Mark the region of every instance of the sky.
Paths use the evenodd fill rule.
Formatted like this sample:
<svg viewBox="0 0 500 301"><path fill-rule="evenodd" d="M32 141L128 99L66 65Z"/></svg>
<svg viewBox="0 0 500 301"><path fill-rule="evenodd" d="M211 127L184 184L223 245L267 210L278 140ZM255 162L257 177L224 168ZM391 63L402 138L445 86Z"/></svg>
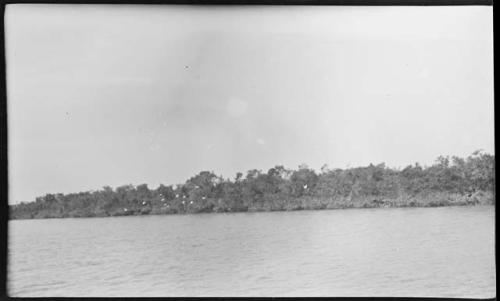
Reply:
<svg viewBox="0 0 500 301"><path fill-rule="evenodd" d="M161 184L178 184L205 169L227 178L254 168L265 171L278 164L295 170L302 162L318 171L324 163L333 168L345 168L385 162L386 166L398 168L417 163L430 166L439 155L466 157L479 148L494 155L493 82L493 23L491 6L433 7L265 6L180 6L11 4L6 7L5 23L6 35L9 189L9 203L28 202L47 193L66 193L145 183L154 188Z"/></svg>

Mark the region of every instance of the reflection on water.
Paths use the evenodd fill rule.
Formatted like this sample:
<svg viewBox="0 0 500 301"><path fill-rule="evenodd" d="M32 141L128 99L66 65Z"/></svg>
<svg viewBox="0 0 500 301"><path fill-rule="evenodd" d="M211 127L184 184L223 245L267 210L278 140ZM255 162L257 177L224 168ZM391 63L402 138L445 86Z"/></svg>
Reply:
<svg viewBox="0 0 500 301"><path fill-rule="evenodd" d="M9 242L8 293L12 296L282 296L427 296L450 297L495 297L494 234L494 206L481 207L403 208L253 213L180 215L76 219L28 220L9 221Z"/></svg>

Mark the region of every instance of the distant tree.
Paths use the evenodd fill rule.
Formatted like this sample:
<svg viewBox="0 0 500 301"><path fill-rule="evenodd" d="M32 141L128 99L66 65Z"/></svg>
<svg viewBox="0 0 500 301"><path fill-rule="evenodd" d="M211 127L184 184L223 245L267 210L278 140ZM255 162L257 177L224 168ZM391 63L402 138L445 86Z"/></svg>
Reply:
<svg viewBox="0 0 500 301"><path fill-rule="evenodd" d="M418 164L409 165L401 170L388 168L383 164L344 169L331 169L324 164L319 175L305 164L301 164L297 170L290 170L281 165L274 166L264 173L256 169L250 170L245 174L238 172L233 181L221 177L209 171L203 171L192 177L183 184L168 186L162 184L156 189L150 189L147 184L141 184L136 187L130 184L117 187L114 191L110 186L105 186L100 190L66 194L58 193L35 197L36 201L9 206L9 214L13 218L83 217L117 215L179 213L192 212L220 212L256 210L282 210L315 209L361 206L376 206L389 200L394 204L415 206L415 199L425 200L443 194L457 198L460 204L476 204L482 197L482 203L494 203L495 167L495 157L482 151L476 151L466 158L440 156L430 167L423 167ZM419 205L457 204L442 196L440 200L423 201Z"/></svg>
<svg viewBox="0 0 500 301"><path fill-rule="evenodd" d="M299 170L293 172L290 179L291 192L292 196L297 197L304 195L310 195L314 190L318 180L318 177L315 172L306 165L302 163L299 167Z"/></svg>

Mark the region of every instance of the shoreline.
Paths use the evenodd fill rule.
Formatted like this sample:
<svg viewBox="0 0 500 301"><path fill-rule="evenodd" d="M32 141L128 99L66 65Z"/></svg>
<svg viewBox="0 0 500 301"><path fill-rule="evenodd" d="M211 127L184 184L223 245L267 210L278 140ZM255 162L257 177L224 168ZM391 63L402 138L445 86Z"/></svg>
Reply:
<svg viewBox="0 0 500 301"><path fill-rule="evenodd" d="M388 207L425 207L462 206L484 204L495 204L495 192L494 155L476 151L466 158L440 156L432 166L423 167L416 163L401 169L387 168L384 163L362 167L343 169L323 167L319 173L304 164L299 165L299 170L290 170L279 164L265 172L255 169L249 170L245 176L239 171L233 180L216 175L213 171L202 171L180 184L166 186L162 184L151 190L147 184L134 185L128 184L113 188L105 185L102 189L73 193L50 193L36 198L32 202L9 205L10 219L25 219L122 216L139 215L188 214L219 212L255 212Z"/></svg>
<svg viewBox="0 0 500 301"><path fill-rule="evenodd" d="M465 207L469 208L474 207L494 207L494 204L478 204L476 205L472 204L468 205L456 204L451 205L429 206L404 206L382 207L356 207L313 209L282 210L264 211L243 211L221 212L207 212L187 213L165 214L150 214L128 215L114 215L104 216L72 217L56 217L34 218L9 218L8 221L23 220L36 220L59 219L83 219L106 218L138 217L157 216L182 216L203 215L226 214L234 214L257 213L289 212L310 211L333 211L337 210L380 209L417 209L440 208L448 208Z"/></svg>
<svg viewBox="0 0 500 301"><path fill-rule="evenodd" d="M334 201L311 197L284 201L288 206L284 207L271 207L267 206L259 207L252 207L245 210L225 210L199 211L194 211L172 212L156 210L151 210L146 213L142 211L138 210L106 212L102 214L60 215L51 214L47 212L40 212L36 215L12 217L12 211L8 220L54 219L75 218L99 218L129 216L168 215L185 215L208 214L235 213L285 212L298 211L333 210L356 209L399 208L427 208L450 207L466 207L489 206L495 206L494 193L480 191L469 196L444 193L432 194L424 198L413 198L409 197L403 198L377 200L372 198L365 198L347 202ZM368 202L367 199L373 199Z"/></svg>

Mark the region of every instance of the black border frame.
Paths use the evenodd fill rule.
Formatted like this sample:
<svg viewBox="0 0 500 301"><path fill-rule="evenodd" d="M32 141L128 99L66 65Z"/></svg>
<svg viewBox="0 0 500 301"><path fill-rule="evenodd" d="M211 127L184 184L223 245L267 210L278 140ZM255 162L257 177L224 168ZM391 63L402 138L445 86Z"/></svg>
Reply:
<svg viewBox="0 0 500 301"><path fill-rule="evenodd" d="M136 4L187 5L332 5L355 6L420 6L446 6L450 5L454 6L461 5L493 5L493 0L146 0L142 1L138 0L124 0L122 1L114 0L28 0L5 0L4 4L95 4Z"/></svg>
<svg viewBox="0 0 500 301"><path fill-rule="evenodd" d="M210 299L219 300L243 300L247 299L256 300L288 299L305 300L309 299L326 300L334 299L339 300L496 300L496 298L486 299L456 298L380 297L361 297L347 298L343 297L307 298L293 298L271 297L265 298L239 297L235 298L227 297L203 298L195 297L135 298L56 298L52 297L36 298L24 298L8 297L7 292L8 235L9 208L8 203L8 157L7 102L6 79L5 36L5 7L9 4L105 4L118 5L122 4L151 5L305 5L350 6L471 6L493 6L493 18L495 14L493 0L143 0L126 0L122 1L112 0L11 0L0 2L0 42L2 46L0 50L0 65L1 73L0 90L1 94L0 105L0 240L0 300L69 300L92 299L140 300L147 299L167 300L171 299L190 300ZM495 151L496 149L497 133L495 124ZM496 249L496 218L495 220L495 253ZM495 162L495 179L496 175L496 160ZM495 204L495 214L497 214L497 209Z"/></svg>

